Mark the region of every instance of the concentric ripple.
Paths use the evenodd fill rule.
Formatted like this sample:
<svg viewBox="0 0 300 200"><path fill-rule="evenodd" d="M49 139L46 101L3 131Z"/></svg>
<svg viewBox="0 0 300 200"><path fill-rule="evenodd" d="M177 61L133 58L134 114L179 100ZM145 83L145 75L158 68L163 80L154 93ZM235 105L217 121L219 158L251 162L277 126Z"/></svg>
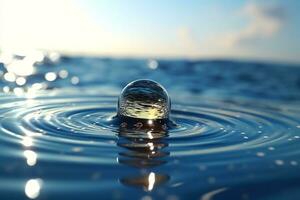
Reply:
<svg viewBox="0 0 300 200"><path fill-rule="evenodd" d="M284 149L285 153L291 154L294 153L298 154L297 146L292 145L293 141L299 137L296 133L299 122L298 118L289 115L279 110L274 110L270 108L254 108L256 107L245 108L241 106L236 106L229 104L213 104L207 105L203 105L196 107L184 105L182 106L177 106L173 112L173 116L175 121L180 124L179 128L173 131L172 138L174 147L179 149L182 147L185 149L189 148L192 150L184 151L178 151L174 150L176 155L190 155L219 153L223 154L228 151L240 151L249 149L272 148L279 147ZM288 146L288 149L284 148Z"/></svg>
<svg viewBox="0 0 300 200"><path fill-rule="evenodd" d="M105 179L106 183L105 190L114 188L120 184L127 185L131 187L141 186L146 190L151 190L160 184L168 185L170 190L174 187L180 187L185 182L189 183L207 178L208 184L216 184L216 179L219 186L230 186L238 183L242 184L252 176L256 182L272 180L278 176L272 170L277 167L286 166L284 173L292 178L297 176L289 170L298 168L300 160L299 144L300 140L300 124L299 111L293 107L261 104L255 105L240 101L240 103L233 102L205 100L195 105L175 102L171 113L172 121L176 123L162 138L151 139L126 137L126 133L120 132L113 119L116 113L116 96L108 96L89 95L61 97L58 95L54 97L41 96L34 99L15 98L2 99L0 114L1 141L4 151L0 151L0 157L6 157L18 159L26 157L28 166L35 166L37 158L42 165L42 169L47 169L47 174L68 174L69 183L62 177L46 178L49 184L73 185L67 190L71 195L73 186L84 182L91 169L82 166L90 166L93 170L100 167L111 176L116 176L119 181L115 182L113 177ZM149 174L144 174L140 176L126 177L136 168L144 170L150 169ZM72 166L72 170L68 169L62 169L58 172L55 167L59 163L64 166ZM202 193L211 187L206 184L200 183L196 186L202 188ZM97 193L95 186L90 183L86 188L81 190L92 190ZM198 190L195 185L184 189L193 191ZM239 166L235 173L234 177L230 177L235 166ZM156 185L150 184L150 177L156 180ZM93 174L91 180L98 176L98 172ZM11 181L9 177L4 177L5 182ZM120 166L130 166L121 170ZM180 169L181 174L175 170Z"/></svg>
<svg viewBox="0 0 300 200"><path fill-rule="evenodd" d="M280 154L285 155L299 155L300 153L297 147L297 140L300 136L299 131L299 119L295 114L282 110L266 107L253 107L247 108L246 104L237 106L233 104L221 102L210 102L209 104L205 103L195 106L179 104L174 104L172 112L172 119L178 126L169 130L168 138L165 138L169 144L170 150L174 156L194 156L208 154L223 154L234 151L268 149L278 149L281 151L276 151L276 157ZM78 151L84 147L87 155L91 156L95 155L95 151L101 151L114 152L118 138L118 128L113 122L112 118L115 114L116 110L116 98L109 96L88 96L77 98L40 98L28 100L20 99L2 104L1 115L1 130L7 134L5 138L9 141L23 143L30 140L34 141L35 146L45 150L45 153L50 153L64 146L69 146ZM90 147L90 151L86 150Z"/></svg>

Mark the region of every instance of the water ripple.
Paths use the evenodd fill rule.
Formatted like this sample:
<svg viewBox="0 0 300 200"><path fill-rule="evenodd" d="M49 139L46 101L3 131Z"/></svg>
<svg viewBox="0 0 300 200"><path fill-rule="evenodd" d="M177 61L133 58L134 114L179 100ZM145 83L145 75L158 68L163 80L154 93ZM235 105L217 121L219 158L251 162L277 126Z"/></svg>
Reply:
<svg viewBox="0 0 300 200"><path fill-rule="evenodd" d="M0 157L6 159L3 166L12 166L5 162L13 158L20 161L25 157L27 166L32 167L41 166L47 173L43 174L43 188L54 187L53 191L60 191L55 185L69 185L65 192L72 195L72 189L83 182L87 186L77 191L89 190L98 193L93 184L87 182L86 176L90 180L99 179L105 171L110 177L100 178L103 182L101 187L106 190L119 184L135 187L140 186L146 190L151 190L161 184L165 184L169 187L182 187L186 190L197 191L196 185L187 187L184 183L190 183L202 179L207 180L206 184L197 184L202 194L214 190L209 186L215 184L219 187L228 187L236 183L244 184L253 179L257 182L276 179L274 169L281 168L285 170L280 172L291 179L299 177L291 170L298 167L300 155L299 144L300 140L299 127L300 122L299 113L295 107L260 104L256 105L241 101L237 102L228 102L224 100L215 101L204 99L195 105L178 102L173 103L171 117L177 125L170 128L165 136L161 138L151 139L128 137L120 132L113 119L116 113L116 105L117 97L113 96L86 95L78 96L62 96L57 95L53 97L41 96L34 99L14 98L1 99L0 122L2 151ZM33 180L40 180L31 175L18 165L11 170L22 174L21 179L11 179L8 167L8 173L3 180L21 185L26 179ZM17 189L0 181L2 189L7 187ZM141 169L142 174L133 172L133 168ZM34 174L38 175L40 170L33 170ZM118 184L114 180L114 175L119 179ZM58 172L55 166L63 166ZM130 166L130 168L119 168L123 166ZM71 165L71 170L64 167ZM101 165L101 172L96 171ZM234 172L235 178L229 177ZM135 175L127 177L131 172ZM65 173L69 177L65 181ZM51 174L55 174L52 179Z"/></svg>
<svg viewBox="0 0 300 200"><path fill-rule="evenodd" d="M172 112L172 120L177 123L177 127L169 130L169 135L166 139L169 144L169 150L173 156L192 156L210 154L219 154L223 155L230 154L235 151L254 150L261 151L265 151L269 148L276 149L276 156L281 155L287 155L300 154L297 148L299 136L294 133L291 129L297 130L297 125L299 125L299 118L294 117L285 112L268 108L243 107L228 103L222 102L208 103L210 104L203 103L196 106L179 104L181 103L174 104ZM2 115L0 123L2 131L7 134L4 138L10 142L26 144L26 138L30 138L34 142L34 146L44 150L46 153L50 154L58 149L66 149L66 145L70 147L70 151L81 151L83 148L86 156L94 157L96 151L107 152L106 156L111 156L116 150L116 143L118 139L118 127L112 123L112 118L115 114L116 108L116 98L107 96L90 96L79 98L70 98L36 99L3 103L1 111ZM264 152L257 155L264 156Z"/></svg>

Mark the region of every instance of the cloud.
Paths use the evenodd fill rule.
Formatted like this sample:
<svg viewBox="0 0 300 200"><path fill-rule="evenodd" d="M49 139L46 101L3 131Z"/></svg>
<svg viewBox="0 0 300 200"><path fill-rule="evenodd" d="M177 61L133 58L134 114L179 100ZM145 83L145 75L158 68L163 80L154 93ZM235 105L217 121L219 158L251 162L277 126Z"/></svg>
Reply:
<svg viewBox="0 0 300 200"><path fill-rule="evenodd" d="M247 25L243 28L239 30L227 33L224 34L218 42L223 46L230 47L239 46L251 43L259 39L269 38L278 32L282 28L285 18L285 11L284 7L276 5L272 5L264 6L252 2L248 4L242 9L240 13L248 19Z"/></svg>

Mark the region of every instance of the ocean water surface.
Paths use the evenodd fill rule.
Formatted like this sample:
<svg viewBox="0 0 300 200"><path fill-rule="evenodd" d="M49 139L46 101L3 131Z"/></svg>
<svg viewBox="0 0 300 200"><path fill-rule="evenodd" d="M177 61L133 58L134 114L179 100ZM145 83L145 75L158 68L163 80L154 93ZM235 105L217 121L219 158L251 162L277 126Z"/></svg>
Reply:
<svg viewBox="0 0 300 200"><path fill-rule="evenodd" d="M193 60L133 59L63 56L53 53L35 52L23 55L1 54L0 59L0 148L0 199L141 199L145 200L164 199L170 200L191 199L211 200L226 199L256 199L288 200L300 198L300 67L296 65L222 60ZM128 83L137 79L152 79L163 85L168 91L172 101L171 119L178 125L157 138L151 139L119 130L112 120L116 113L117 102L121 89Z"/></svg>

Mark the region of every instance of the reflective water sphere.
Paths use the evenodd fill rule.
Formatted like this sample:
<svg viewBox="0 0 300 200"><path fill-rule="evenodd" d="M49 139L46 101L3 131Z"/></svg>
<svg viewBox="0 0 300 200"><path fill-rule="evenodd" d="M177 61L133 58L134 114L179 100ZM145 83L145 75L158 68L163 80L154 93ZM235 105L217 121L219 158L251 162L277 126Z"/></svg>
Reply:
<svg viewBox="0 0 300 200"><path fill-rule="evenodd" d="M169 118L170 110L170 99L168 94L166 90L158 83L154 81L150 80L137 80L130 83L123 89L119 98L118 105L118 117L127 117L131 118L148 120L151 123L149 120L165 120Z"/></svg>
<svg viewBox="0 0 300 200"><path fill-rule="evenodd" d="M165 136L170 123L169 117L170 113L170 99L168 94L166 90L158 83L154 81L150 80L137 80L128 84L122 91L120 96L118 100L117 119L121 130L140 131L145 131L150 134L156 132L155 137L152 134L149 138L156 138L156 137Z"/></svg>

